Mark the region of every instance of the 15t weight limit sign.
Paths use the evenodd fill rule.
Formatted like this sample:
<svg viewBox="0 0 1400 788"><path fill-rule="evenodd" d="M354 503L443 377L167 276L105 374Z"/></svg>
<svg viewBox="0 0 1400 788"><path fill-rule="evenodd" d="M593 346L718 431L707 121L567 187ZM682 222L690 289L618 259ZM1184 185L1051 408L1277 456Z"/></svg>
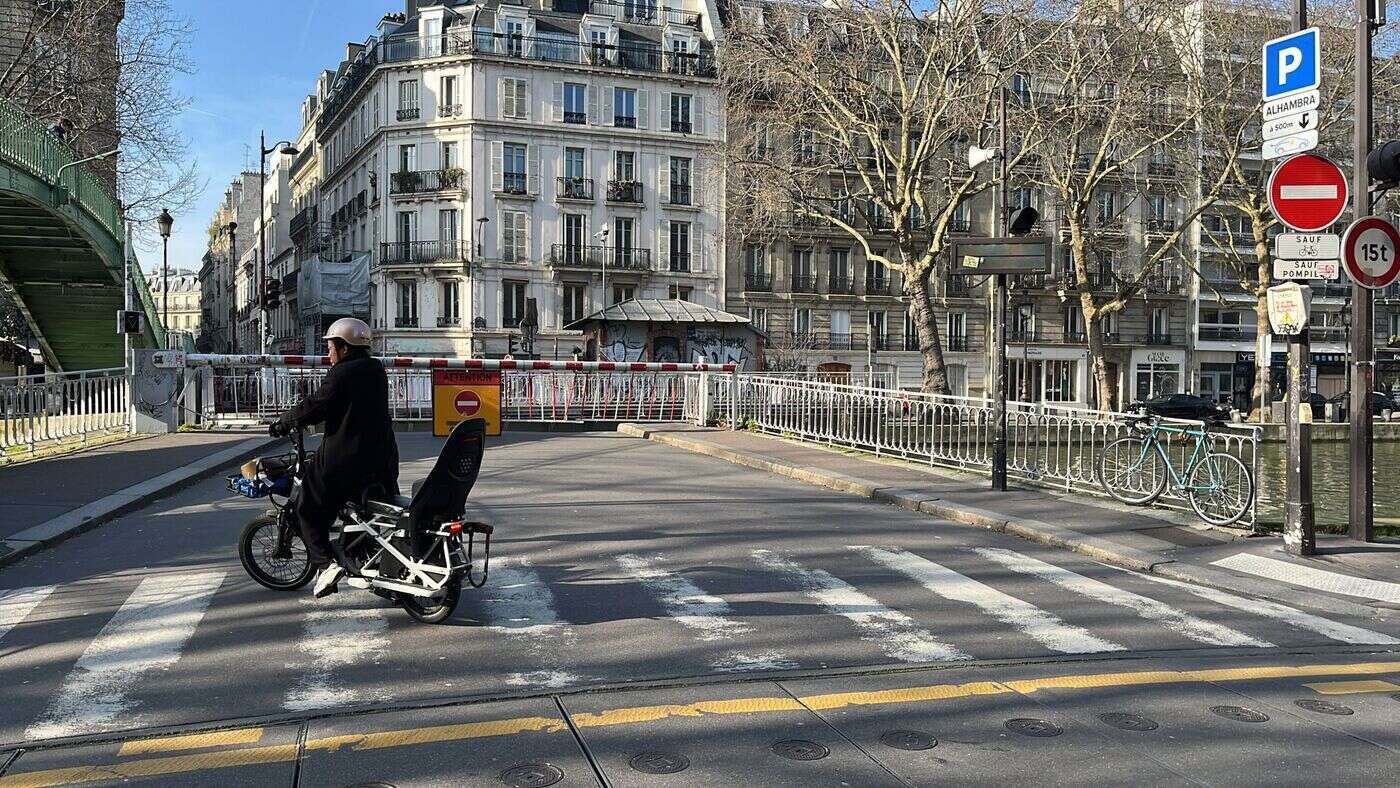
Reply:
<svg viewBox="0 0 1400 788"><path fill-rule="evenodd" d="M1400 234L1390 222L1375 216L1366 216L1354 222L1344 234L1342 244L1343 260L1348 274L1355 283L1370 289L1384 288L1394 282L1400 274Z"/></svg>

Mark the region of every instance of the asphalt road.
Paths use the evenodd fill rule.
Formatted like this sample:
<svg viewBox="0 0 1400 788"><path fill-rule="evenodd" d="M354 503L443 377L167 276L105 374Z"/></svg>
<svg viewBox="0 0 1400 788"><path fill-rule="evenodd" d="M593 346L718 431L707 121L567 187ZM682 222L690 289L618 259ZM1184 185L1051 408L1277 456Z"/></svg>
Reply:
<svg viewBox="0 0 1400 788"><path fill-rule="evenodd" d="M0 571L0 686L5 687L0 744L277 715L304 715L440 699L564 693L583 687L806 674L804 693L830 693L896 679L824 677L835 669L932 665L955 671L959 682L1000 681L1013 671L1108 673L1142 670L1139 659L1180 669L1395 659L1400 627L1392 614L1357 621L1149 578L994 532L949 523L616 434L519 434L491 443L472 501L476 517L497 524L489 579L484 589L465 592L455 617L442 626L419 625L377 597L347 588L326 600L264 590L244 575L235 552L235 535L264 505L230 496L215 478ZM1395 736L1348 734L1328 720L1317 746L1338 746L1346 758L1299 782L1329 773L1369 779L1400 774ZM1286 762L1287 746L1268 737L1257 773L1218 748L1165 770L1166 783L1261 780ZM1164 710L1197 706L1199 688L1171 685L1113 691L1121 706ZM700 689L638 690L624 696L571 696L574 707L691 703ZM427 473L438 443L419 432L401 436L404 486ZM967 726L1011 716L1013 703L971 695L956 701ZM873 782L920 783L918 767L886 767ZM1143 759L1100 748L1080 754L1129 769ZM713 748L740 734L719 725L694 734ZM1389 701L1379 719L1395 731L1400 702ZM861 785L864 766L853 761L846 781ZM893 719L853 707L846 718ZM750 693L739 683L711 693ZM1069 753L1056 768L1077 768ZM1212 729L1194 722L1193 738Z"/></svg>

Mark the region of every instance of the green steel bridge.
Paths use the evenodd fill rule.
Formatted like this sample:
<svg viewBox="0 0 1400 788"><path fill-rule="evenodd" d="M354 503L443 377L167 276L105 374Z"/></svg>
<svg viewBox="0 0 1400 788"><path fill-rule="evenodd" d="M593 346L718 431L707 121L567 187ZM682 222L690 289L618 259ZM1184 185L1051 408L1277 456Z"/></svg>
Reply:
<svg viewBox="0 0 1400 788"><path fill-rule="evenodd" d="M122 339L116 332L116 313L123 305L124 256L129 254L121 205L85 164L76 164L73 151L17 106L0 98L0 285L9 290L42 350L47 364L53 370L72 371L123 366ZM133 255L130 268L133 294L145 316L145 335L132 338L136 346L163 346L166 340L149 290Z"/></svg>

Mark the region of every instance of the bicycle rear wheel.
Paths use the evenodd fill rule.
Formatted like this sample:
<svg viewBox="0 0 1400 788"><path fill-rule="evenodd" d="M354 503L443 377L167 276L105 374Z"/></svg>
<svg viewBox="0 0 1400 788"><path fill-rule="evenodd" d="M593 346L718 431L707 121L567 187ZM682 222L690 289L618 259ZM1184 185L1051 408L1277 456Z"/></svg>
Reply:
<svg viewBox="0 0 1400 788"><path fill-rule="evenodd" d="M1254 483L1249 471L1242 461L1230 454L1214 453L1209 455L1192 470L1188 480L1189 499L1195 512L1207 523L1222 526L1236 523L1247 514L1252 503L1254 491Z"/></svg>
<svg viewBox="0 0 1400 788"><path fill-rule="evenodd" d="M1160 453L1149 443L1148 438L1129 436L1114 441L1107 445L1100 454L1097 469L1098 480L1110 496L1124 503L1136 505L1149 503L1157 499L1166 487L1168 474L1166 465Z"/></svg>

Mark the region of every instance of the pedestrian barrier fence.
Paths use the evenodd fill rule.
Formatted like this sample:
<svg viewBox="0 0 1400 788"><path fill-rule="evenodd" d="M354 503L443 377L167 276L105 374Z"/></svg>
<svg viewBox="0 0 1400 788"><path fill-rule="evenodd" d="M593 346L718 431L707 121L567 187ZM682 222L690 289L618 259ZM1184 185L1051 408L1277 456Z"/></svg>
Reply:
<svg viewBox="0 0 1400 788"><path fill-rule="evenodd" d="M91 438L106 434L123 432L129 428L129 382L124 368L0 378L0 449L7 455L31 452L45 445L74 440L85 443Z"/></svg>
<svg viewBox="0 0 1400 788"><path fill-rule="evenodd" d="M785 379L760 374L736 374L729 385L712 380L710 398L735 424L779 436L954 469L990 473L995 434L992 401L983 399ZM1130 433L1129 415L1037 403L1011 402L1007 403L1008 475L1022 483L1070 492L1106 495L1097 477L1097 463L1104 446ZM1261 428L1231 424L1210 430L1211 450L1236 456L1257 480ZM1183 468L1194 445L1189 439L1164 440L1173 465ZM1187 508L1183 492L1169 485L1157 504L1172 508ZM1240 524L1253 525L1256 502L1251 499L1248 513Z"/></svg>

